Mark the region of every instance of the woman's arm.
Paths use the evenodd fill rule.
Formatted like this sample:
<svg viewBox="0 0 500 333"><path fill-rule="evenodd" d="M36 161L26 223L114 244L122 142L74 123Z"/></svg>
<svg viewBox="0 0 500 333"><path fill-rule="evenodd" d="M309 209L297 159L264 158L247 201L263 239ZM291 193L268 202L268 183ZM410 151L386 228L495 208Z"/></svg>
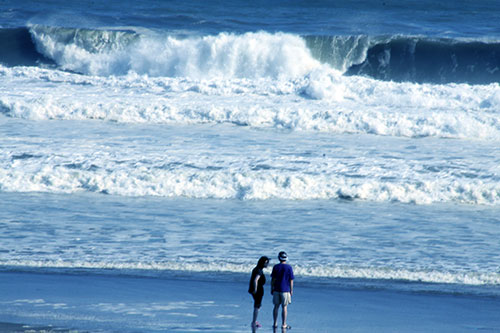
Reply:
<svg viewBox="0 0 500 333"><path fill-rule="evenodd" d="M254 281L254 291L251 293L256 294L258 285L258 280L260 279L260 275L258 274L257 274Z"/></svg>

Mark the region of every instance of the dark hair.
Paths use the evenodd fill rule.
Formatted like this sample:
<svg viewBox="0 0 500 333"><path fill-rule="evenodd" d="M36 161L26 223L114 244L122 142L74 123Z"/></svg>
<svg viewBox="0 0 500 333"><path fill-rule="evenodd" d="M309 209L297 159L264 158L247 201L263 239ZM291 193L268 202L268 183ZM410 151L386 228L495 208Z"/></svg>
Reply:
<svg viewBox="0 0 500 333"><path fill-rule="evenodd" d="M267 256L263 256L258 260L257 267L262 268L264 267L265 263L269 261L269 258Z"/></svg>

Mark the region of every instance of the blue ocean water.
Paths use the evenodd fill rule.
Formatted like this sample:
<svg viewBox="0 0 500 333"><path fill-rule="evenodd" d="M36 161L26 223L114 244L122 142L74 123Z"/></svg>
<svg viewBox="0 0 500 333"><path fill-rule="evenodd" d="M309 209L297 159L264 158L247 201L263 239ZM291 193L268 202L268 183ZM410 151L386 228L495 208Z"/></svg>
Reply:
<svg viewBox="0 0 500 333"><path fill-rule="evenodd" d="M500 116L500 7L497 1L364 1L181 1L117 1L95 2L39 1L1 1L0 8L0 268L4 270L50 271L55 269L77 273L218 276L222 274L244 280L260 255L274 256L281 250L287 250L299 280L326 283L353 283L362 286L499 295L500 276Z"/></svg>

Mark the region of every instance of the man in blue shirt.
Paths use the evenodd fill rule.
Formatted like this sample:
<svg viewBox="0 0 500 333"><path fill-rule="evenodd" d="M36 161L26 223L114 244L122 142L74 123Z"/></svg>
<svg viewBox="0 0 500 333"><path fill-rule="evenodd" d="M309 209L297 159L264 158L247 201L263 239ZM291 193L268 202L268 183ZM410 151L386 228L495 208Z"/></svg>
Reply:
<svg viewBox="0 0 500 333"><path fill-rule="evenodd" d="M278 311L281 304L282 307L282 328L287 329L292 328L286 324L287 314L287 305L291 303L291 297L293 293L293 284L294 276L292 267L286 263L287 259L287 252L281 251L278 256L280 263L274 266L271 276L272 279L271 284L271 293L273 296L273 302L274 306L273 313L274 323L273 327L277 328Z"/></svg>

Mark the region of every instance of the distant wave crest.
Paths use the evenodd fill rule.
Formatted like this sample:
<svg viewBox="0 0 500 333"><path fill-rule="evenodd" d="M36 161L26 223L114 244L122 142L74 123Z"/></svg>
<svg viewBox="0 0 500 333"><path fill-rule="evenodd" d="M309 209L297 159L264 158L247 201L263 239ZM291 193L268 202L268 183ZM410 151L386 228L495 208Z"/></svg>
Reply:
<svg viewBox="0 0 500 333"><path fill-rule="evenodd" d="M63 69L90 75L124 75L130 72L152 76L173 77L208 78L216 77L237 78L279 77L284 76L290 77L303 75L319 64L312 58L303 39L297 36L282 33L272 34L263 32L240 34L221 33L215 36L189 37L182 38L161 34L140 35L134 32L124 31L91 30L59 28L40 26L32 26L30 30L38 51L46 57L53 60Z"/></svg>
<svg viewBox="0 0 500 333"><path fill-rule="evenodd" d="M27 28L9 29L0 29L0 44L6 50L0 56L0 62L8 66L27 65L31 66L54 65L62 69L89 75L107 76L112 75L119 76L133 73L155 77L184 77L194 79L222 77L227 78L297 77L304 75L321 64L326 64L346 75L361 75L384 81L427 83L458 83L479 84L500 83L500 42L493 40L463 40L414 36L301 36L285 33L254 32L241 34L225 33L202 36L179 36L149 31L138 32L131 29L83 29L36 25Z"/></svg>
<svg viewBox="0 0 500 333"><path fill-rule="evenodd" d="M305 37L313 56L322 62L326 63L348 75L361 75L385 81L428 83L455 83L486 84L494 82L500 82L500 42L496 41L442 39L422 37L402 36L373 37L360 35L361 36L309 36Z"/></svg>
<svg viewBox="0 0 500 333"><path fill-rule="evenodd" d="M303 279L308 278L349 279L357 280L360 287L364 285L371 286L376 279L386 281L390 280L410 283L415 282L431 284L427 287L420 285L420 289L438 290L447 284L456 286L456 292L468 292L462 288L468 286L498 286L500 282L500 273L451 272L430 270L387 269L382 267L354 267L329 265L315 266L294 265L294 273ZM242 264L236 264L225 262L191 262L179 260L175 261L140 263L142 262L98 262L70 261L42 261L30 260L23 261L12 260L0 262L0 268L14 270L47 269L64 270L68 271L75 270L80 271L84 269L102 274L120 274L124 272L134 275L157 276L166 271L175 271L177 275L193 273L201 273L216 275L222 273L229 273L246 274L252 269L252 265ZM453 286L443 287L449 291L454 291ZM442 284L434 288L433 284ZM473 288L467 290L473 293ZM330 282L335 284L335 279ZM320 280L325 284L325 280Z"/></svg>

